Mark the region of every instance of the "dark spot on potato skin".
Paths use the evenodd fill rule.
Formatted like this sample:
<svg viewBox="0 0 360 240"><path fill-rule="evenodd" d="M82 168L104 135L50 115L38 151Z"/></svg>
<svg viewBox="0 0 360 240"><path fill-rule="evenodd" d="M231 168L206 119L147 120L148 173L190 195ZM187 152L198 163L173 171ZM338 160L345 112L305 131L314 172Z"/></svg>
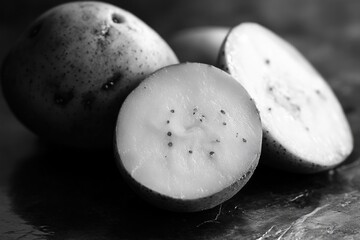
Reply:
<svg viewBox="0 0 360 240"><path fill-rule="evenodd" d="M82 15L82 20L84 21L88 21L92 19L95 19L96 17L91 11L83 10Z"/></svg>
<svg viewBox="0 0 360 240"><path fill-rule="evenodd" d="M127 25L128 30L135 32L137 32L137 30L131 26L129 25Z"/></svg>
<svg viewBox="0 0 360 240"><path fill-rule="evenodd" d="M37 22L35 25L30 28L29 34L29 38L32 38L36 37L39 33L42 27L42 22Z"/></svg>
<svg viewBox="0 0 360 240"><path fill-rule="evenodd" d="M125 21L124 17L117 13L113 13L111 17L113 22L113 23L118 24L124 23Z"/></svg>
<svg viewBox="0 0 360 240"><path fill-rule="evenodd" d="M122 80L124 76L123 75L121 72L115 72L112 76L108 78L104 84L102 85L101 90L106 91L113 90L115 85Z"/></svg>
<svg viewBox="0 0 360 240"><path fill-rule="evenodd" d="M84 21L88 21L91 17L88 13L84 13L82 16L82 20Z"/></svg>
<svg viewBox="0 0 360 240"><path fill-rule="evenodd" d="M128 46L124 49L122 58L113 54L122 50L121 43L128 39L126 26L115 25L111 19L111 14L116 11L123 15L122 9L116 10L110 6L94 3L89 4L75 3L61 6L42 15L32 26L40 22L44 23L38 35L31 39L29 38L30 28L22 35L20 40L11 53L13 60L8 68L6 77L7 85L7 95L11 95L11 103L17 115L36 133L44 135L50 139L54 137L56 141L63 141L66 145L83 146L89 145L98 148L102 148L106 145L111 145L112 131L107 131L108 127L101 126L101 131L84 131L82 141L75 141L67 136L69 128L71 121L81 119L90 119L82 124L86 126L94 126L99 122L103 125L112 125L109 119L116 115L123 99L144 77L134 70L130 73L125 71L129 64L126 59L132 60L133 55L127 55ZM124 75L125 82L120 82L113 91L104 91L101 87L113 73L119 71L119 65ZM110 32L103 31L103 35L95 36L91 32L95 25L105 23L112 27ZM97 38L106 38L111 45L107 45L106 49L102 54L97 47ZM59 125L53 130L59 133L49 136L46 125L54 122ZM156 67L165 65L164 59L159 59L156 66L150 66L151 69L140 69L147 74L153 71ZM85 97L85 92L92 91L96 97L95 101L90 97ZM139 43L139 47L143 47L141 39L135 38L132 43ZM65 92L70 89L75 89L73 98ZM111 10L105 17L98 11ZM34 123L33 119L37 119L39 123ZM113 87L110 82L108 90ZM83 18L90 18L85 22ZM93 137L96 133L100 137ZM148 62L155 61L149 58ZM40 112L43 108L46 112ZM103 141L104 137L109 140ZM79 124L78 127L85 128ZM170 61L175 62L175 58ZM71 64L76 66L71 68ZM21 88L17 87L26 85Z"/></svg>
<svg viewBox="0 0 360 240"><path fill-rule="evenodd" d="M69 19L64 17L66 16L61 15L60 14L57 18L58 21L61 28L62 27L63 29L67 29L69 26L67 19Z"/></svg>
<svg viewBox="0 0 360 240"><path fill-rule="evenodd" d="M326 96L318 89L315 90L316 95L320 97L321 99L325 101L326 100Z"/></svg>
<svg viewBox="0 0 360 240"><path fill-rule="evenodd" d="M97 43L97 51L100 51L98 52L103 53L107 48L110 43L105 39L99 38L96 43Z"/></svg>
<svg viewBox="0 0 360 240"><path fill-rule="evenodd" d="M81 104L83 105L84 109L89 110L91 110L96 99L96 95L91 91L88 92L84 93L83 93L81 97Z"/></svg>
<svg viewBox="0 0 360 240"><path fill-rule="evenodd" d="M54 103L58 106L65 107L74 97L74 91L72 88L71 90L65 91L59 91L54 94Z"/></svg>

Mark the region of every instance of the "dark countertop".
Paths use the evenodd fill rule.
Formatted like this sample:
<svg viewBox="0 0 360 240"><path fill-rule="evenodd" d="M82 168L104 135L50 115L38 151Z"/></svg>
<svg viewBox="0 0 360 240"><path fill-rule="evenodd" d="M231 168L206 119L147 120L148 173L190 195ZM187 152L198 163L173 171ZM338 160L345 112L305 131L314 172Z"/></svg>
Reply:
<svg viewBox="0 0 360 240"><path fill-rule="evenodd" d="M166 38L179 28L209 24L231 26L244 21L256 21L272 29L293 43L314 65L329 82L343 105L355 136L355 150L344 164L333 170L313 175L292 174L259 166L248 183L234 198L213 209L199 213L184 214L167 212L153 207L142 201L123 183L111 152L89 153L63 149L44 143L24 127L14 118L0 93L0 239L210 239L344 239L360 239L360 93L360 19L357 15L360 10L360 3L354 0L334 1L307 0L229 1L227 5L218 4L216 0L174 1L171 5L164 0L156 0L149 3L134 1L119 1L115 3L136 13ZM36 3L21 1L2 1L0 8L0 58L1 62L13 41L32 19L42 12L61 1L42 1Z"/></svg>

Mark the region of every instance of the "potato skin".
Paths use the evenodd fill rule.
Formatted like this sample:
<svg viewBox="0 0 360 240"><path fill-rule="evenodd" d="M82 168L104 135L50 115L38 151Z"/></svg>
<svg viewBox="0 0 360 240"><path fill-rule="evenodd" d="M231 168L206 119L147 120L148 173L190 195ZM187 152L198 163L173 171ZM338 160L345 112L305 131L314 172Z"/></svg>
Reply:
<svg viewBox="0 0 360 240"><path fill-rule="evenodd" d="M313 163L307 160L303 159L289 151L276 140L268 131L264 130L263 133L263 143L262 148L261 163L262 163L276 169L279 169L290 172L306 174L312 174L331 169L337 166L330 165L326 166L327 165L321 165Z"/></svg>
<svg viewBox="0 0 360 240"><path fill-rule="evenodd" d="M57 6L40 16L19 39L11 50L3 63L2 70L2 83L4 95L10 107L19 120L41 137L64 145L89 148L96 148L111 147L112 140L117 114L124 99L147 75L164 66L177 63L177 58L165 41L152 29L131 13L109 4L98 2L74 2Z"/></svg>

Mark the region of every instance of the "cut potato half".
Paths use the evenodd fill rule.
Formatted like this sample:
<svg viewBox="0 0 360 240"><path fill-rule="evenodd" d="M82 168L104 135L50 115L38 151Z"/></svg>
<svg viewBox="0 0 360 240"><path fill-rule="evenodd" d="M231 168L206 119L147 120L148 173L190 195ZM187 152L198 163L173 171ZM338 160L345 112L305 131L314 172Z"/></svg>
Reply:
<svg viewBox="0 0 360 240"><path fill-rule="evenodd" d="M117 121L115 137L115 153L118 158L121 171L137 192L153 203L160 207L176 211L197 211L211 208L228 199L238 192L249 179L258 163L261 149L262 133L260 118L254 103L244 88L228 74L221 70L212 66L198 63L184 63L163 68L150 76L135 89L127 98L122 106Z"/></svg>
<svg viewBox="0 0 360 240"><path fill-rule="evenodd" d="M341 163L351 152L353 148L353 137L347 120L340 104L330 87L320 75L300 53L290 44L269 30L255 23L243 23L231 30L224 43L219 61L219 66L228 72L241 83L253 98L259 110L263 125L264 137L263 150L267 157L263 162L272 166L298 172L310 173L329 169Z"/></svg>

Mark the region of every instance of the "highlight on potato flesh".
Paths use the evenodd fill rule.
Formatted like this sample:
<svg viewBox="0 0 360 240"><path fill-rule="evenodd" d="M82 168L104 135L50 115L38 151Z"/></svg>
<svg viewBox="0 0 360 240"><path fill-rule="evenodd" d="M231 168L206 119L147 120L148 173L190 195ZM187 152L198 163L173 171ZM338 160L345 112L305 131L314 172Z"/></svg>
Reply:
<svg viewBox="0 0 360 240"><path fill-rule="evenodd" d="M269 30L255 23L244 23L232 28L222 47L219 65L242 84L254 100L259 110L262 121L264 134L264 152L266 156L263 162L275 167L303 173L315 172L332 168L343 162L353 149L353 137L347 120L340 104L333 92L327 83L302 55L290 44Z"/></svg>
<svg viewBox="0 0 360 240"><path fill-rule="evenodd" d="M123 174L136 190L148 200L163 208L178 211L198 211L213 207L228 199L240 190L250 177L257 165L261 150L262 132L260 119L254 103L242 86L226 73L212 66L198 63L186 63L163 68L145 80L128 96L121 109L118 118L115 137L115 151Z"/></svg>

